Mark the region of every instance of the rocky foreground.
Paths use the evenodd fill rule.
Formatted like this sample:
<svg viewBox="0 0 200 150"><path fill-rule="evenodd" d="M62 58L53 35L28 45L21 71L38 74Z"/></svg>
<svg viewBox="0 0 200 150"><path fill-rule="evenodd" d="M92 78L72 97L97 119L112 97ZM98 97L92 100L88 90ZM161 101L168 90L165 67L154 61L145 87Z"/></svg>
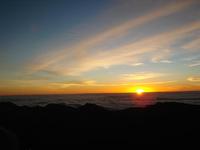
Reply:
<svg viewBox="0 0 200 150"><path fill-rule="evenodd" d="M124 147L121 149L126 149L125 147L131 146L133 148L147 146L154 146L162 148L175 145L181 147L189 146L190 148L194 146L200 146L200 106L177 103L160 103L144 108L131 108L123 110L108 110L102 107L92 104L87 104L78 108L71 107L61 104L50 104L44 107L39 107L17 106L11 103L0 103L0 149L5 149L34 150L41 149L45 150L52 149L58 150L63 149L74 149L79 147L83 148L102 149L109 148L107 147L115 148Z"/></svg>

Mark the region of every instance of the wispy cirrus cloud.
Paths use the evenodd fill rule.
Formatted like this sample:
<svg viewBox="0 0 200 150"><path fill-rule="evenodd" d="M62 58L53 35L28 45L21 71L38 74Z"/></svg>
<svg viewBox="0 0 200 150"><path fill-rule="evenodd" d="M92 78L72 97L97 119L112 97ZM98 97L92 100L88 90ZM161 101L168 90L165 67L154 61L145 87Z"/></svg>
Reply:
<svg viewBox="0 0 200 150"><path fill-rule="evenodd" d="M137 63L129 64L132 66L143 66L144 64L145 63L138 62Z"/></svg>
<svg viewBox="0 0 200 150"><path fill-rule="evenodd" d="M200 49L200 37L198 38L197 38L190 42L185 44L184 46L183 44L183 48L185 48L185 49L193 51L194 50Z"/></svg>
<svg viewBox="0 0 200 150"><path fill-rule="evenodd" d="M190 67L195 67L200 66L200 61L196 61L188 65Z"/></svg>
<svg viewBox="0 0 200 150"><path fill-rule="evenodd" d="M123 74L122 76L122 80L129 80L127 81L136 80L142 80L155 78L160 77L166 75L162 73L145 72L138 72L140 73L127 74Z"/></svg>
<svg viewBox="0 0 200 150"><path fill-rule="evenodd" d="M133 86L133 84L131 83L124 82L110 83L104 82L103 84L101 81L101 83L94 80L84 80L82 81L74 81L58 82L52 82L47 84L48 87L50 88L59 89L63 89L73 87L128 87ZM159 85L164 84L162 85L174 83L178 81L172 80L168 80L166 81L159 81L147 82L139 83L135 83L134 82L134 86L140 85L144 85L142 86L149 85Z"/></svg>
<svg viewBox="0 0 200 150"><path fill-rule="evenodd" d="M152 52L160 53L165 47L167 47L173 43L177 40L180 39L185 36L189 33L197 29L200 29L200 22L194 22L190 24L177 29L171 30L173 31L161 33L150 37L145 38L135 42L128 44L122 46L114 49L102 51L98 52L95 54L90 54L89 53L87 57L82 58L82 60L78 61L69 68L67 69L56 67L55 70L57 69L58 73L60 71L64 74L79 74L82 72L84 72L103 67L103 68L107 68L113 65L124 64L131 64L133 60L137 60L139 59L145 54Z"/></svg>
<svg viewBox="0 0 200 150"><path fill-rule="evenodd" d="M62 74L69 75L73 75L88 71L102 67L107 68L113 65L122 64L128 64L133 63L133 57L135 61L141 55L145 53L158 50L170 44L175 40L196 29L200 28L200 22L195 22L187 26L184 26L174 31L163 33L142 39L138 41L124 45L120 47L108 50L104 50L104 52L101 52L101 49L95 53L90 54L89 49L90 51L99 46L110 39L124 36L131 30L138 28L142 25L144 25L151 21L176 13L187 8L196 2L195 0L185 0L183 1L177 1L169 4L165 6L154 10L144 15L129 20L108 29L100 33L93 36L80 41L80 42L73 45L67 47L63 50L51 53L47 53L49 54L34 59L36 60L28 67L31 68L31 72L35 72L43 70L50 70L54 72L58 72Z"/></svg>
<svg viewBox="0 0 200 150"><path fill-rule="evenodd" d="M184 61L189 61L187 62L191 61L195 61L199 59L200 59L200 55L194 55L196 56L192 56L185 58L181 59Z"/></svg>
<svg viewBox="0 0 200 150"><path fill-rule="evenodd" d="M186 80L193 82L200 82L200 76L193 76L191 77L190 77Z"/></svg>
<svg viewBox="0 0 200 150"><path fill-rule="evenodd" d="M150 82L146 82L142 83L142 85L154 85L167 84L178 82L175 80L170 80L168 81L158 81ZM139 84L141 85L141 83Z"/></svg>
<svg viewBox="0 0 200 150"><path fill-rule="evenodd" d="M59 82L53 82L48 84L49 87L58 88L67 88L73 86L91 86L96 85L96 81L92 80L86 80L84 81L73 81Z"/></svg>
<svg viewBox="0 0 200 150"><path fill-rule="evenodd" d="M169 49L165 49L155 54L155 56L153 56L152 61L154 63L161 63L159 62L164 63L171 63L169 62L171 61L167 60L170 56L171 55L171 51Z"/></svg>
<svg viewBox="0 0 200 150"><path fill-rule="evenodd" d="M168 63L169 64L174 62L170 60L162 60L159 62L164 63Z"/></svg>
<svg viewBox="0 0 200 150"><path fill-rule="evenodd" d="M63 89L73 87L112 87L119 86L117 87L122 86L126 86L129 84L125 83L101 83L97 82L94 80L85 80L81 81L74 81L58 82L53 82L48 84L47 86L51 88L54 88L59 89L59 88Z"/></svg>
<svg viewBox="0 0 200 150"><path fill-rule="evenodd" d="M76 61L70 62L69 63L57 64L52 65L45 69L49 69L52 71L58 72L65 75L76 75L81 73L99 68L107 68L113 65L124 64L132 64L133 60L138 61L143 55L144 54L150 53L149 57L152 57L163 49L164 49L179 40L185 37L189 33L194 31L198 29L200 29L200 20L199 22L197 21L183 26L177 29L157 34L153 36L142 39L135 42L124 45L120 47L97 52L93 54L88 54L87 57L84 57ZM154 52L153 56L151 53Z"/></svg>

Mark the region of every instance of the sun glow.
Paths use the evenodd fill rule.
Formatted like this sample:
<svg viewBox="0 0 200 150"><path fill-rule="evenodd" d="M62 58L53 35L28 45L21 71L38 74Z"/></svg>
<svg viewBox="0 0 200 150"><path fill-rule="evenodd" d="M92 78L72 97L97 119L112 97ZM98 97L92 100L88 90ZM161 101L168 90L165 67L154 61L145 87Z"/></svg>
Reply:
<svg viewBox="0 0 200 150"><path fill-rule="evenodd" d="M139 95L143 94L145 92L144 89L136 89L136 91L135 92Z"/></svg>
<svg viewBox="0 0 200 150"><path fill-rule="evenodd" d="M128 92L133 93L137 93L135 94L141 95L145 92L146 93L147 91L147 93L156 91L153 89L154 88L143 86L137 86L135 87L130 87L128 90Z"/></svg>

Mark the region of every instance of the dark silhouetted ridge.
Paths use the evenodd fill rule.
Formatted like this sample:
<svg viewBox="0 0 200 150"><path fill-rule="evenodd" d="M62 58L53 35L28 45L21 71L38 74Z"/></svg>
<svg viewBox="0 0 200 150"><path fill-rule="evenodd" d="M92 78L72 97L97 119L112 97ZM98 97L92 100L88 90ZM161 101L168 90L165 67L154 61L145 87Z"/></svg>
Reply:
<svg viewBox="0 0 200 150"><path fill-rule="evenodd" d="M130 146L134 148L144 146L170 146L175 145L181 147L190 146L198 146L200 131L200 106L177 103L158 103L145 108L130 108L122 110L110 110L94 104L86 104L77 108L72 107L61 104L50 104L44 107L38 106L33 107L23 106L17 106L11 103L0 103L0 127L12 135L16 136L19 143L19 149L24 150L53 149L57 150L62 149L74 149L79 147L96 149L99 148L103 149L106 147L119 148L119 146L123 146L123 148ZM5 131L0 133L1 137L5 137Z"/></svg>

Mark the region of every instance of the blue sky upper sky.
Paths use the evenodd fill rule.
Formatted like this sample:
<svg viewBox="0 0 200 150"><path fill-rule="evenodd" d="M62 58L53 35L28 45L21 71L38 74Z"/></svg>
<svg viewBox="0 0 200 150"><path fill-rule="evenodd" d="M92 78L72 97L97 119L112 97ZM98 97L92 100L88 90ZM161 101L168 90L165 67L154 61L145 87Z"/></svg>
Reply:
<svg viewBox="0 0 200 150"><path fill-rule="evenodd" d="M24 0L12 1L6 0L1 2L0 9L0 17L1 21L0 30L0 94L21 94L62 93L109 92L126 92L135 87L140 87L149 88L153 91L200 90L200 0L110 0L60 0L55 1L51 0Z"/></svg>

